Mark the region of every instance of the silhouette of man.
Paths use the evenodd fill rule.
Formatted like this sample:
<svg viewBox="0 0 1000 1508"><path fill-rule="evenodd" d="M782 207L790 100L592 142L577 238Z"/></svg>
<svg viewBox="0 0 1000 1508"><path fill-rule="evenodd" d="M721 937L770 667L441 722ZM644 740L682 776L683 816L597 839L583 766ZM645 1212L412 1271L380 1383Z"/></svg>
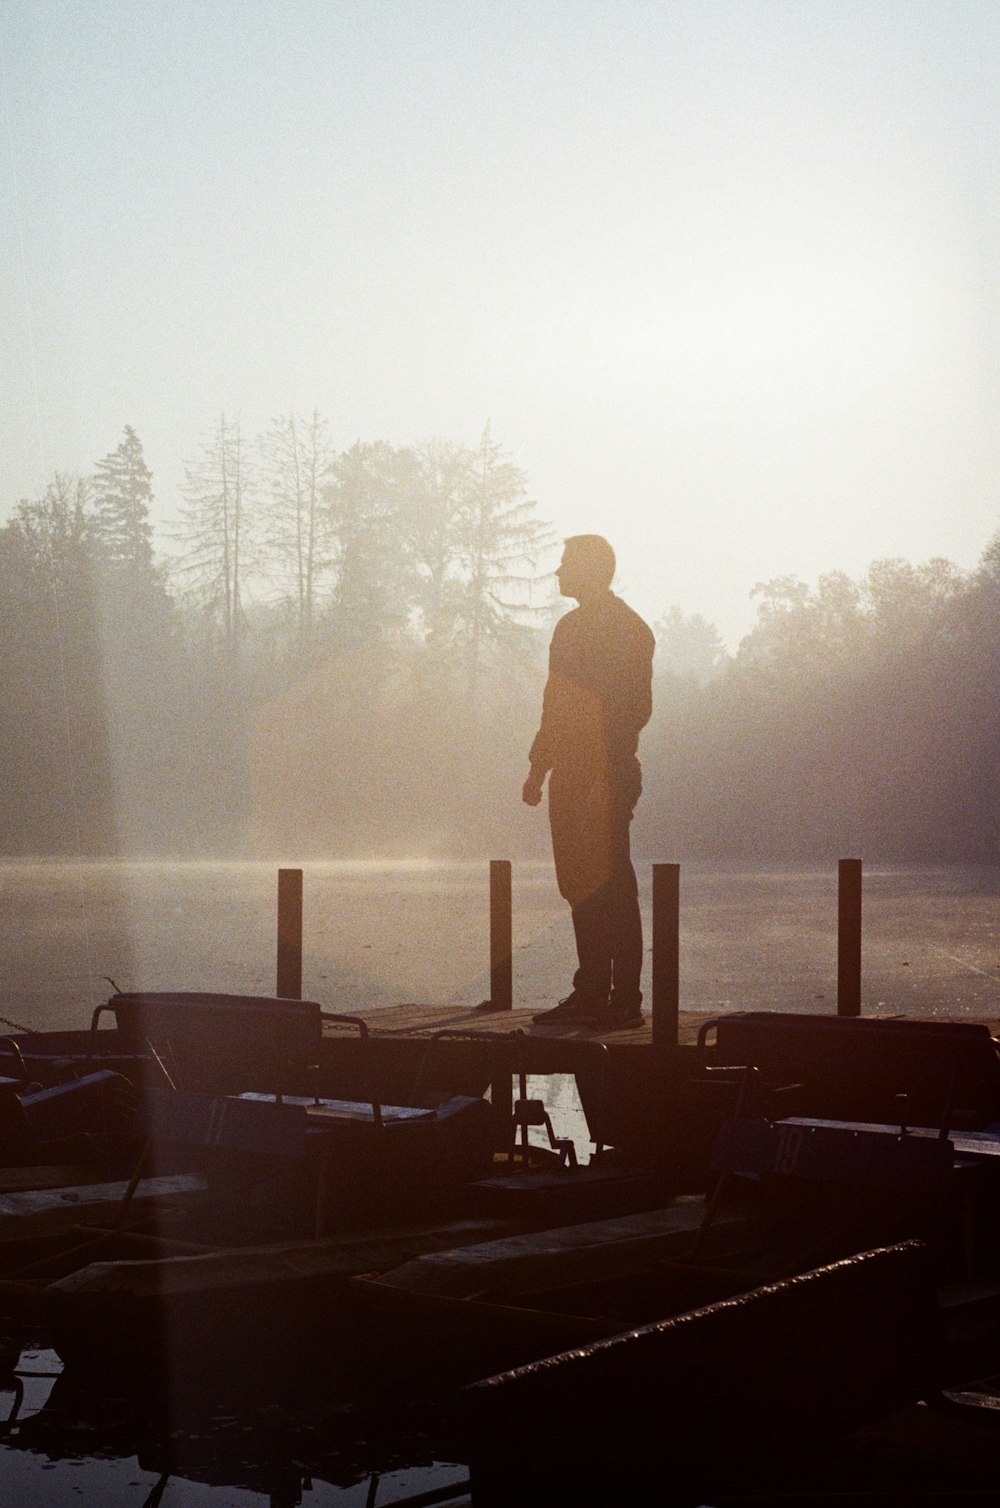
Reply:
<svg viewBox="0 0 1000 1508"><path fill-rule="evenodd" d="M540 727L529 752L530 770L522 791L523 802L536 807L541 800L545 775L549 774L549 816L559 892L571 906L579 964L570 994L554 1008L535 1014L534 1021L588 1025L610 1029L641 1024L642 935L636 878L630 855L630 824L642 786L637 750L640 731L650 719L654 636L643 620L610 590L616 563L611 545L600 535L568 537L557 573L560 592L580 604L558 621L552 639Z"/></svg>

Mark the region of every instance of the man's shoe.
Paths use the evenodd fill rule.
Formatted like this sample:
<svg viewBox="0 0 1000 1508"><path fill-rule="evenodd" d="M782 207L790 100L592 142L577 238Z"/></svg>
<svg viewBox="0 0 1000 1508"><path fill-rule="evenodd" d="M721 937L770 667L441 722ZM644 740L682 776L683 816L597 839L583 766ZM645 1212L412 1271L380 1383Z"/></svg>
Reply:
<svg viewBox="0 0 1000 1508"><path fill-rule="evenodd" d="M569 1023L583 1024L585 1017L607 1007L581 997L574 991L554 1007L533 1014L534 1023L550 1024Z"/></svg>
<svg viewBox="0 0 1000 1508"><path fill-rule="evenodd" d="M645 1022L640 1005L624 1007L608 1003L608 1005L585 1013L582 1019L583 1023L590 1028L608 1032L641 1027Z"/></svg>

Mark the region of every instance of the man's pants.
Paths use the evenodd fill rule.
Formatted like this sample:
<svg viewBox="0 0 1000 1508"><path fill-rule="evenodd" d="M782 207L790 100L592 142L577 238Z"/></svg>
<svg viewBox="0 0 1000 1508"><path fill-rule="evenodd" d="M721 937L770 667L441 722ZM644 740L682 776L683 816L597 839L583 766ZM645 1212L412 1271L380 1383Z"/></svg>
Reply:
<svg viewBox="0 0 1000 1508"><path fill-rule="evenodd" d="M571 904L579 965L573 980L574 994L599 1006L611 999L616 1008L629 1009L641 1004L640 980L643 957L642 931L636 878L630 855L630 823L642 784L638 760L615 778L581 782L553 772L549 782L549 814L557 879L561 895Z"/></svg>

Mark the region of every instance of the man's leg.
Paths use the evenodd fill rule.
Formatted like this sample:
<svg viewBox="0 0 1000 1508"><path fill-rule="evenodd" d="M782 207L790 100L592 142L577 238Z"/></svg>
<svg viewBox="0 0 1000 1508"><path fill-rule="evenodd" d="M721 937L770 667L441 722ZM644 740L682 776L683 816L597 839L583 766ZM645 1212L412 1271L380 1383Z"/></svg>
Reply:
<svg viewBox="0 0 1000 1508"><path fill-rule="evenodd" d="M535 1020L569 1019L584 1012L605 1009L609 1000L612 966L611 885L612 871L609 792L606 783L566 781L554 773L549 780L549 813L557 880L561 894L570 903L578 957L571 995L557 1007L537 1014Z"/></svg>
<svg viewBox="0 0 1000 1508"><path fill-rule="evenodd" d="M630 1012L637 1010L642 1003L641 976L643 957L643 941L637 882L630 856L626 864L621 866L616 873L610 910L613 933L611 949L612 955L612 979L611 1008Z"/></svg>
<svg viewBox="0 0 1000 1508"><path fill-rule="evenodd" d="M613 789L611 835L612 863L611 879L604 894L606 946L611 963L611 989L608 1007L595 1013L595 1024L612 1026L618 1022L625 1025L641 1024L643 943L637 881L630 853L630 826L635 805L641 790L641 775L636 760L634 768L628 768Z"/></svg>
<svg viewBox="0 0 1000 1508"><path fill-rule="evenodd" d="M573 980L573 994L589 1005L601 1007L607 1004L611 992L612 978L613 914L611 885L607 885L572 907L572 915L579 965Z"/></svg>

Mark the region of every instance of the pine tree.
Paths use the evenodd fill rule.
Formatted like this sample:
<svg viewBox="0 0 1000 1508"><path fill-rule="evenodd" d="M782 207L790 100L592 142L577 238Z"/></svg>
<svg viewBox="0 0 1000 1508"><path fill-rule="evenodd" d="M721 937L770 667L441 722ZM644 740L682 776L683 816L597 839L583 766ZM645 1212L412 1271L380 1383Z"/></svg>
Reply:
<svg viewBox="0 0 1000 1508"><path fill-rule="evenodd" d="M505 457L502 447L493 441L488 422L476 450L470 457L465 497L456 524L456 543L463 581L462 600L469 695L475 698L481 666L489 646L512 640L514 628L537 611L531 593L539 578L535 572L539 555L552 540L549 526L535 517L536 502L527 498L527 474Z"/></svg>
<svg viewBox="0 0 1000 1508"><path fill-rule="evenodd" d="M471 454L466 447L437 438L418 447L414 454L417 474L415 504L410 517L413 556L419 578L420 625L426 646L436 656L445 655L455 638L462 604L460 528L470 485Z"/></svg>
<svg viewBox="0 0 1000 1508"><path fill-rule="evenodd" d="M416 490L416 469L413 451L384 442L358 442L335 461L329 493L329 518L336 563L336 584L332 595L330 620L341 647L353 649L387 644L396 639L409 621L418 593L412 542L412 515Z"/></svg>
<svg viewBox="0 0 1000 1508"><path fill-rule="evenodd" d="M142 445L132 426L125 426L123 439L116 449L97 463L93 487L96 533L103 557L112 570L146 577L152 572L152 530L149 513L152 497L151 475L144 458Z"/></svg>
<svg viewBox="0 0 1000 1508"><path fill-rule="evenodd" d="M114 840L115 818L108 737L106 685L100 628L100 594L96 586L97 553L90 484L86 478L57 473L38 499L21 501L0 534L0 679L4 688L5 710L0 739L0 831L7 846L28 851L105 851Z"/></svg>

